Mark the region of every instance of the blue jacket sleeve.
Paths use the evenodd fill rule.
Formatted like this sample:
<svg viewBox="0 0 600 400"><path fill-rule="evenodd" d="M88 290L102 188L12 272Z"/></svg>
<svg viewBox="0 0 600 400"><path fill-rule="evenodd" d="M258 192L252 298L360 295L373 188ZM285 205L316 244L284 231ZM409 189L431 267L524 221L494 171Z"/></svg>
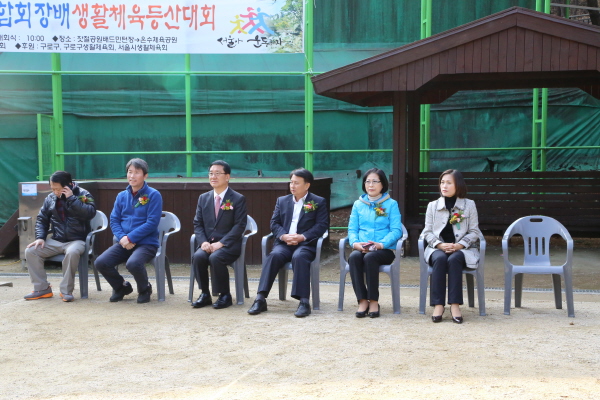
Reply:
<svg viewBox="0 0 600 400"><path fill-rule="evenodd" d="M125 237L125 233L122 228L121 225L122 220L123 192L122 192L117 195L117 197L110 215L110 224L111 230L113 234L117 239L119 242L124 235Z"/></svg>
<svg viewBox="0 0 600 400"><path fill-rule="evenodd" d="M348 226L348 232L349 244L352 249L354 243L359 242L359 214L357 209L357 205L356 201L352 208Z"/></svg>
<svg viewBox="0 0 600 400"><path fill-rule="evenodd" d="M388 211L388 216L390 223L390 230L384 237L381 242L382 242L385 248L395 248L396 243L402 235L401 220L401 216L399 210L398 203L394 200L392 200Z"/></svg>
<svg viewBox="0 0 600 400"><path fill-rule="evenodd" d="M131 243L137 243L144 238L151 235L155 235L162 216L162 208L163 204L162 197L159 191L155 190L149 193L149 196L147 218L144 223L127 234L127 235Z"/></svg>

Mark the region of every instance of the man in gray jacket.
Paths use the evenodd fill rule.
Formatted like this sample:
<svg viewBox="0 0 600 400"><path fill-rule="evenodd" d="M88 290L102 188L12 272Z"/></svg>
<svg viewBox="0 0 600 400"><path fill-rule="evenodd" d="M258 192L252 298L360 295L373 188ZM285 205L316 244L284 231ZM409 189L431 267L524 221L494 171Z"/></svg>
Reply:
<svg viewBox="0 0 600 400"><path fill-rule="evenodd" d="M33 300L53 297L52 287L48 281L44 266L44 260L59 254L66 254L62 263L63 277L60 286L60 294L63 301L68 302L73 301L74 278L77 271L80 257L85 250L85 239L90 230L90 222L96 214L96 205L90 193L73 182L70 173L63 171L57 171L49 179L52 191L44 201L37 218L35 229L36 240L28 245L25 254L29 274L34 287L34 291L23 297L27 300ZM48 233L52 233L52 237L48 237Z"/></svg>

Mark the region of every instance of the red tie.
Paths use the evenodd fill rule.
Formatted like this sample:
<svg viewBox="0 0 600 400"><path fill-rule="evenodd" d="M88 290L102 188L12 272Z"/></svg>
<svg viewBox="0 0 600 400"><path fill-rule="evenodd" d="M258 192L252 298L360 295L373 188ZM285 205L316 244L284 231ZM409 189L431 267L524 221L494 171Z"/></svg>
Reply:
<svg viewBox="0 0 600 400"><path fill-rule="evenodd" d="M215 199L215 219L218 215L220 207L220 203L221 199L220 196L216 196Z"/></svg>

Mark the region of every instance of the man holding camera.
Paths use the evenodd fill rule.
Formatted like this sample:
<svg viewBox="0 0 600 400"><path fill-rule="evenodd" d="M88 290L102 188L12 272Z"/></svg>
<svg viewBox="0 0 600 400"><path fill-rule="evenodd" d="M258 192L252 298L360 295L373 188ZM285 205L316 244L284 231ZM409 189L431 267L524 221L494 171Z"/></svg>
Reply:
<svg viewBox="0 0 600 400"><path fill-rule="evenodd" d="M77 271L80 257L85 250L85 240L91 229L90 224L96 213L96 205L90 193L73 182L70 173L63 171L57 171L49 179L52 192L46 197L37 217L35 229L36 240L28 245L25 252L25 256L31 281L34 286L34 291L23 297L27 300L34 300L53 297L52 287L48 281L44 266L44 260L59 254L66 254L62 262L63 278L60 284L60 294L63 301L68 302L73 301L74 278ZM48 237L48 233L52 233L52 237Z"/></svg>

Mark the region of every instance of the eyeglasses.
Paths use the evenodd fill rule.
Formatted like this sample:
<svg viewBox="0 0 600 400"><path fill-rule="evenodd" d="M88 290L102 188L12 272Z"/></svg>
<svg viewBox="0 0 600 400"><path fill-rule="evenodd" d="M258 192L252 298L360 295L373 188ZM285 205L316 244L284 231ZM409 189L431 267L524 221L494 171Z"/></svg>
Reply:
<svg viewBox="0 0 600 400"><path fill-rule="evenodd" d="M373 185L381 183L381 181L376 181L378 180L372 181L369 180L365 181L365 184L368 185Z"/></svg>
<svg viewBox="0 0 600 400"><path fill-rule="evenodd" d="M221 175L225 175L225 173L215 172L217 173L209 172L208 175L210 177L219 177Z"/></svg>

